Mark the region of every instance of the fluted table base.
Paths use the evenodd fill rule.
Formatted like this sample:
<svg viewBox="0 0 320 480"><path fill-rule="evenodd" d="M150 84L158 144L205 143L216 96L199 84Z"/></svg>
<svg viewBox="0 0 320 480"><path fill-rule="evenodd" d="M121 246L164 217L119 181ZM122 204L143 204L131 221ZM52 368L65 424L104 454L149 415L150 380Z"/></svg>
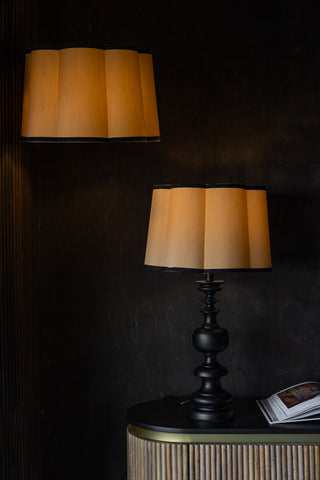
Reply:
<svg viewBox="0 0 320 480"><path fill-rule="evenodd" d="M127 432L128 448L128 480L320 480L320 445L302 444L252 444L198 443L170 443L143 439L134 434L130 425Z"/></svg>

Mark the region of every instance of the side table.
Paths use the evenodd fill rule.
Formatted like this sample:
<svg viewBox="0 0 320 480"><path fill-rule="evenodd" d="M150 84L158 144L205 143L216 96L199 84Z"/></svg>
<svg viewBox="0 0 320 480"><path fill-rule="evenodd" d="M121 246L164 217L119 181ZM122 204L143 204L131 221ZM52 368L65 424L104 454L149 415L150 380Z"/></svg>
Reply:
<svg viewBox="0 0 320 480"><path fill-rule="evenodd" d="M127 480L320 480L320 423L303 422L270 426L253 399L235 399L232 404L237 416L231 424L218 426L213 428L207 424L196 424L188 419L189 403L182 399L168 398L142 403L130 408L127 413L128 426L127 431L127 449L128 455L127 464Z"/></svg>

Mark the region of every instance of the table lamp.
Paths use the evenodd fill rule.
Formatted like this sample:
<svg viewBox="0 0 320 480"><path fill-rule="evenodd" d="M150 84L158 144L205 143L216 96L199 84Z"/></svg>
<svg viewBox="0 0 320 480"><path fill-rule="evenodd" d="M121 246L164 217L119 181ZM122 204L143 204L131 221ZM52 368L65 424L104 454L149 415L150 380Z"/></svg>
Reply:
<svg viewBox="0 0 320 480"><path fill-rule="evenodd" d="M40 47L27 53L25 60L25 76L21 136L23 141L34 142L58 142L159 141L159 128L153 69L152 56L148 50L138 50L127 47L101 47L77 45L61 47Z"/></svg>
<svg viewBox="0 0 320 480"><path fill-rule="evenodd" d="M214 280L213 274L217 272L230 271L262 271L271 269L271 261L266 192L265 187L248 187L241 185L226 184L202 185L178 184L155 186L153 192L145 259L145 267L170 271L189 270L204 273L204 279L197 282L199 290L205 294L203 311L204 321L201 327L196 329L193 334L193 344L196 349L204 354L204 362L194 372L201 380L201 386L191 397L190 419L200 422L223 423L230 421L234 415L231 402L233 397L220 386L220 378L227 374L227 370L217 362L217 355L228 347L228 332L218 325L216 318L218 311L215 307L215 292L222 289L223 280Z"/></svg>

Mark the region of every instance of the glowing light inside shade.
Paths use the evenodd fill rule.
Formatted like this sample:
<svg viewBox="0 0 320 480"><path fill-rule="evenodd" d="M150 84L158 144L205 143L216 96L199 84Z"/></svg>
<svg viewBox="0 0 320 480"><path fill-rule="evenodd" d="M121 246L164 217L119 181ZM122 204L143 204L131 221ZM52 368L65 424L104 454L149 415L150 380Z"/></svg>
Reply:
<svg viewBox="0 0 320 480"><path fill-rule="evenodd" d="M271 261L266 192L263 188L252 189L245 187L220 186L208 187L171 186L164 188L155 188L153 193L145 260L145 265L163 268L178 268L202 270L224 270L271 269Z"/></svg>
<svg viewBox="0 0 320 480"><path fill-rule="evenodd" d="M26 55L24 94L21 137L27 141L59 141L94 140L99 141L110 140L134 140L139 141L150 140L159 141L159 127L154 78L152 55L129 49L110 48L106 49L83 47L71 47L57 50L51 49L33 50Z"/></svg>

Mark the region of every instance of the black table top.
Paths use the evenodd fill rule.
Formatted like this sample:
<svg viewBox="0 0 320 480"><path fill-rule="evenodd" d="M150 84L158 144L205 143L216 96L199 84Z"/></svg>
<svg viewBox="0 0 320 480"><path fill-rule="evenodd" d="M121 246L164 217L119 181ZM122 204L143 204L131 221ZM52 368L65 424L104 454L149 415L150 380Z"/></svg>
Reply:
<svg viewBox="0 0 320 480"><path fill-rule="evenodd" d="M300 422L274 425L270 426L258 406L254 399L233 399L232 405L235 412L235 417L231 423L223 425L214 425L206 423L196 423L188 418L188 412L191 405L187 398L179 397L166 397L162 399L142 403L129 408L127 414L127 419L128 423L144 429L160 432L174 433L203 434L315 434L320 434L320 422Z"/></svg>

